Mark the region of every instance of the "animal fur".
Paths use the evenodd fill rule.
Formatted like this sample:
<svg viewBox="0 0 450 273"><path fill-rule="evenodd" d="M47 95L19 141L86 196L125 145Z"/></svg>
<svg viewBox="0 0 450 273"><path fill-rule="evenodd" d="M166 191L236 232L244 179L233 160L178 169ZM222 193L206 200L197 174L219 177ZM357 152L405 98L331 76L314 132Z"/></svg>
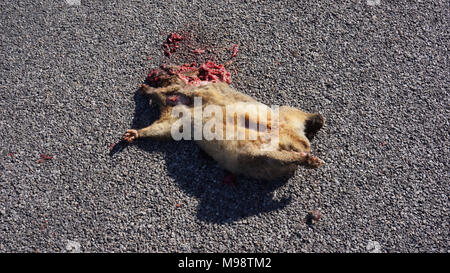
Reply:
<svg viewBox="0 0 450 273"><path fill-rule="evenodd" d="M234 174L265 180L271 180L291 176L299 165L316 168L324 164L319 158L311 155L311 148L310 141L325 123L325 119L322 115L314 113L308 113L296 108L281 105L279 109L279 144L272 150L261 150L261 145L266 144L258 132L256 139L234 140L195 140L199 147L212 157L224 168ZM218 105L226 117L202 117L202 125L216 118L223 124L224 136L227 126L237 126L237 131L241 131L248 135L253 132L250 124L254 123L258 126L266 126L270 132L272 126L271 111L269 107L258 102L253 98L237 91L224 82L210 83L206 82L199 86L188 85L177 75L170 73L170 68L165 68L152 80L151 84L143 84L140 89L142 93L150 96L152 100L160 106L161 118L149 126L138 130L132 129L127 130L123 137L124 141L131 142L139 138L172 139L171 134L172 125L180 118L172 116L173 107L182 107L193 114L194 109L193 105L194 97L201 97L203 110L207 105ZM268 118L260 118L256 115L249 115L252 107L242 107L242 105L263 107L268 110ZM238 116L231 117L227 116L226 108L235 110ZM245 124L235 124L238 117L245 119ZM194 71L188 71L184 73L197 73Z"/></svg>

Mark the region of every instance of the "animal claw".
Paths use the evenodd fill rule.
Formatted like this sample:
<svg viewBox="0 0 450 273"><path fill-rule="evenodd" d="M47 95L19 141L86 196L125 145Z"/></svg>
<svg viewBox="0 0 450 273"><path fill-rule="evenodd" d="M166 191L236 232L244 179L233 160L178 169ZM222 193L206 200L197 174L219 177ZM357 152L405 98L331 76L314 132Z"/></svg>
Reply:
<svg viewBox="0 0 450 273"><path fill-rule="evenodd" d="M128 129L130 130L127 130L123 136L123 140L129 142L127 143L132 143L134 140L138 138L138 134L137 130L133 129Z"/></svg>

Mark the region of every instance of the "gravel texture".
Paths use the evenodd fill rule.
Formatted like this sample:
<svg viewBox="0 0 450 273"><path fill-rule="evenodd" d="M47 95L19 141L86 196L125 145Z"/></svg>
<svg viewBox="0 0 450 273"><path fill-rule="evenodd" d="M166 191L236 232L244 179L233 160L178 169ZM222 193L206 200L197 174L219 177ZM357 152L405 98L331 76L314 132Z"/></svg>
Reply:
<svg viewBox="0 0 450 273"><path fill-rule="evenodd" d="M446 1L88 1L28 1L1 1L0 102L0 252L420 252L449 252L449 62L449 7ZM241 49L234 62L233 86L267 104L288 105L323 114L328 122L313 142L313 151L327 163L319 170L299 169L295 176L286 181L266 183L239 178L236 187L220 183L225 173L215 162L204 156L192 142L169 142L141 141L129 146L118 144L110 151L110 144L116 143L127 128L145 126L157 117L157 110L135 91L151 68L168 61L160 47L169 32L190 28L201 42L227 53L227 48L237 43ZM320 219L311 221L311 212L321 213ZM52 157L40 163L41 153Z"/></svg>

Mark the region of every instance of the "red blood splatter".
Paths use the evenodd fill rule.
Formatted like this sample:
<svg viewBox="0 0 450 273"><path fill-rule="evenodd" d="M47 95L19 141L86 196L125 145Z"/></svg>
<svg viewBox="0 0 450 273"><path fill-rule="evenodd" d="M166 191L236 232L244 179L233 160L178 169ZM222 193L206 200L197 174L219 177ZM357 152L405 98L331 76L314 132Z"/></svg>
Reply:
<svg viewBox="0 0 450 273"><path fill-rule="evenodd" d="M178 208L182 207L181 206L181 203L179 203L175 206Z"/></svg>
<svg viewBox="0 0 450 273"><path fill-rule="evenodd" d="M169 105L175 106L181 104L186 105L190 105L191 103L191 99L188 97L184 95L172 95L166 98L166 104Z"/></svg>
<svg viewBox="0 0 450 273"><path fill-rule="evenodd" d="M114 143L113 143L109 145L109 150L113 150L113 148L114 148L116 144Z"/></svg>
<svg viewBox="0 0 450 273"><path fill-rule="evenodd" d="M154 86L158 84L157 83L159 79L158 75L162 72L162 69L152 69L149 73L146 80L149 84Z"/></svg>
<svg viewBox="0 0 450 273"><path fill-rule="evenodd" d="M162 47L166 56L169 57L175 52L178 47L179 49L179 43L186 38L177 33L170 33L166 40L167 41L162 44Z"/></svg>
<svg viewBox="0 0 450 273"><path fill-rule="evenodd" d="M179 100L179 96L177 95L173 95L171 96L170 96L166 99L169 100L171 102L177 102Z"/></svg>
<svg viewBox="0 0 450 273"><path fill-rule="evenodd" d="M45 154L42 154L40 155L42 159L46 160L50 160L54 158L53 157Z"/></svg>
<svg viewBox="0 0 450 273"><path fill-rule="evenodd" d="M160 71L161 70L153 69L149 72L148 77L150 78L158 75Z"/></svg>
<svg viewBox="0 0 450 273"><path fill-rule="evenodd" d="M205 53L205 49L196 49L192 51L194 52L193 53L197 54L201 54Z"/></svg>
<svg viewBox="0 0 450 273"><path fill-rule="evenodd" d="M220 82L231 83L231 75L225 68L222 64L218 65L211 61L206 62L200 66L199 71L199 76L200 80L204 81L213 82Z"/></svg>
<svg viewBox="0 0 450 273"><path fill-rule="evenodd" d="M208 83L215 83L220 82L231 83L231 74L225 69L224 65L220 64L218 65L211 61L208 61L198 66L195 62L189 64L185 64L181 66L172 67L166 72L171 75L176 75L187 84L190 85L197 86ZM147 80L152 83L157 83L157 76L160 71L153 69L149 74ZM163 65L162 67L164 70L165 68Z"/></svg>
<svg viewBox="0 0 450 273"><path fill-rule="evenodd" d="M41 158L38 162L38 163L42 163L47 160L52 160L53 158L54 157L45 154L41 154L40 156Z"/></svg>
<svg viewBox="0 0 450 273"><path fill-rule="evenodd" d="M239 45L237 44L235 44L228 50L232 51L232 54L230 59L234 58L238 53L239 51Z"/></svg>
<svg viewBox="0 0 450 273"><path fill-rule="evenodd" d="M147 60L152 60L152 58L153 57L149 56L148 55Z"/></svg>
<svg viewBox="0 0 450 273"><path fill-rule="evenodd" d="M14 157L14 152L10 152L9 154L8 152L8 156L12 157L13 155Z"/></svg>
<svg viewBox="0 0 450 273"><path fill-rule="evenodd" d="M153 69L150 71L146 80L147 84L153 87L160 87L160 81L167 78L165 74L174 75L178 76L185 84L189 85L198 86L209 83L224 82L230 84L231 82L231 73L225 69L225 65L230 64L232 60L239 52L239 44L235 44L228 50L232 51L231 57L229 61L230 63L222 64L216 64L214 61L210 60L198 65L194 62L190 64L186 64L179 66L168 66L164 64L158 69ZM180 47L180 42L184 40L188 41L191 39L189 38L174 32L169 34L166 40L162 45L165 55L169 57ZM197 48L191 47L194 54L202 54L206 52L206 48ZM169 100L175 103L175 98ZM237 74L236 70L232 71Z"/></svg>
<svg viewBox="0 0 450 273"><path fill-rule="evenodd" d="M381 146L385 146L387 143L388 142L384 141L381 143Z"/></svg>
<svg viewBox="0 0 450 273"><path fill-rule="evenodd" d="M198 70L197 64L194 62L191 64L185 64L182 66L178 66L168 71L168 73L172 75L176 75L187 84L196 86L200 85L200 81L195 72Z"/></svg>
<svg viewBox="0 0 450 273"><path fill-rule="evenodd" d="M233 174L231 174L227 175L222 181L222 184L226 185L230 185L234 187L236 187L236 183L235 178Z"/></svg>

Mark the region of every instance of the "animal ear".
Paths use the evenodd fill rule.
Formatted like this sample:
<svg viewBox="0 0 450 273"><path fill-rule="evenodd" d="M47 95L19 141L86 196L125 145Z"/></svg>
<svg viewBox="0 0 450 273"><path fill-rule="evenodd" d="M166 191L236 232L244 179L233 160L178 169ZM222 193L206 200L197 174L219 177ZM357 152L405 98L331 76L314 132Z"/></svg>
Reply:
<svg viewBox="0 0 450 273"><path fill-rule="evenodd" d="M312 114L305 122L305 134L307 138L311 141L319 130L322 128L325 123L325 117L319 114Z"/></svg>

